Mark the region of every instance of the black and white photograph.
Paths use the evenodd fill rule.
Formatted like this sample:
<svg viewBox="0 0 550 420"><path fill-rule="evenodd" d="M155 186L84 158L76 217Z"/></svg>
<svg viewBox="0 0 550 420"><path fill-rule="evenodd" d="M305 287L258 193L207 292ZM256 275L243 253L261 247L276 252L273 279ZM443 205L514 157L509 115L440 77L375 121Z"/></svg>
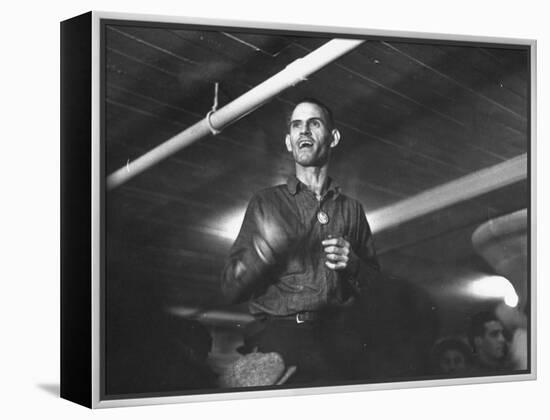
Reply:
<svg viewBox="0 0 550 420"><path fill-rule="evenodd" d="M285 27L277 28L105 19L100 22L102 205L103 223L100 318L100 398L105 400L287 390L312 393L327 387L367 388L382 384L414 386L448 380L463 383L526 379L532 375L531 278L532 44L507 40L468 40Z"/></svg>
<svg viewBox="0 0 550 420"><path fill-rule="evenodd" d="M1 25L3 62L2 225L2 417L7 419L270 420L364 418L441 420L542 418L547 411L549 314L548 201L550 28L543 2L396 0L385 2L290 0L267 1L63 0L56 2L9 2Z"/></svg>

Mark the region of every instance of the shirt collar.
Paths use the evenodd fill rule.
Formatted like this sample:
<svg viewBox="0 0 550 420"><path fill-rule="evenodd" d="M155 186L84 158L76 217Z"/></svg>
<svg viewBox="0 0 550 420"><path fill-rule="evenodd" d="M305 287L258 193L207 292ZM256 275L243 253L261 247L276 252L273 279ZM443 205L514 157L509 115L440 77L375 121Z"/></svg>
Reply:
<svg viewBox="0 0 550 420"><path fill-rule="evenodd" d="M292 195L296 194L298 190L300 182L295 175L292 175L288 177L287 182L287 187L289 191Z"/></svg>
<svg viewBox="0 0 550 420"><path fill-rule="evenodd" d="M289 192L294 195L301 189L307 187L294 175L290 175L287 180L287 187ZM341 188L332 178L328 177L328 188L325 195L327 197L332 197L334 200L340 193Z"/></svg>

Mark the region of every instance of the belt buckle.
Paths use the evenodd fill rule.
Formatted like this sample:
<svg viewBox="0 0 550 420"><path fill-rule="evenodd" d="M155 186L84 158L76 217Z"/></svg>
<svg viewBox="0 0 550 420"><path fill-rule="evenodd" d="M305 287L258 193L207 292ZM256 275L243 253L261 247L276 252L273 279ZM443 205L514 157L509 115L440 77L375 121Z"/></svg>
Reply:
<svg viewBox="0 0 550 420"><path fill-rule="evenodd" d="M305 315L301 313L296 313L296 323L299 324L306 322L304 321L306 320L302 318L302 315Z"/></svg>

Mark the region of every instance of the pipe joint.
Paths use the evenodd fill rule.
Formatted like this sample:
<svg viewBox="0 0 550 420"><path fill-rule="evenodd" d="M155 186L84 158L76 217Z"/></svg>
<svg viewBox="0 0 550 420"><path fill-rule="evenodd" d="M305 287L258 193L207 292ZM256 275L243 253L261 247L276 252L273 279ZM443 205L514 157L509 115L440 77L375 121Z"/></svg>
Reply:
<svg viewBox="0 0 550 420"><path fill-rule="evenodd" d="M213 125L211 121L211 115L216 111L212 110L206 114L206 122L211 133L214 136L222 132L221 131L221 130L216 129Z"/></svg>

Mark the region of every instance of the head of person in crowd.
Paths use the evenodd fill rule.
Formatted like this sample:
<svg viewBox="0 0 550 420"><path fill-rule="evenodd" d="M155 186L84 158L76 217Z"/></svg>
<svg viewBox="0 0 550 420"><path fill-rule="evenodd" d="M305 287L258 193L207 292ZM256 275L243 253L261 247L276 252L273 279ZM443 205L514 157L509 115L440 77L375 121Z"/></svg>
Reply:
<svg viewBox="0 0 550 420"><path fill-rule="evenodd" d="M475 360L478 367L489 369L497 369L503 365L507 355L507 342L503 325L494 313L488 311L484 311L476 314L471 318L470 329L469 328L468 338L474 352Z"/></svg>
<svg viewBox="0 0 550 420"><path fill-rule="evenodd" d="M449 337L438 340L433 347L431 356L432 362L432 370L434 374L457 375L466 374L470 370L472 359L472 351L468 345L461 338Z"/></svg>

